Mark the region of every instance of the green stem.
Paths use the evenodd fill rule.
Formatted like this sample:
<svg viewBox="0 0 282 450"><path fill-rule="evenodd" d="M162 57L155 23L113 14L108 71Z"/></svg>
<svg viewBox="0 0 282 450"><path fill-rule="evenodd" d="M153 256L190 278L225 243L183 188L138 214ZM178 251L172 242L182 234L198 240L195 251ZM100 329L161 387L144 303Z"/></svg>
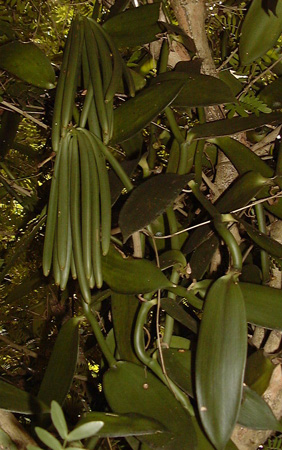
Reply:
<svg viewBox="0 0 282 450"><path fill-rule="evenodd" d="M199 140L196 145L195 160L195 181L200 185L201 185L202 179L202 167L203 153L205 145L205 141L203 140Z"/></svg>
<svg viewBox="0 0 282 450"><path fill-rule="evenodd" d="M268 253L264 250L260 250L261 261L262 275L263 279L263 283L268 283L270 279L270 266L269 257ZM258 227L260 231L266 234L267 232L265 218L264 208L262 204L259 204L255 205L255 210L257 218L258 223Z"/></svg>
<svg viewBox="0 0 282 450"><path fill-rule="evenodd" d="M182 143L180 147L180 151L179 164L177 172L179 174L185 174L190 172L193 166L195 152L196 152L197 145L197 141L195 141L190 144L186 142Z"/></svg>
<svg viewBox="0 0 282 450"><path fill-rule="evenodd" d="M157 360L153 359L146 353L144 343L144 333L143 328L147 320L147 316L151 308L157 304L157 298L148 302L143 302L139 311L137 318L134 335L134 342L135 350L136 354L142 363L149 367L156 376L172 391L176 398L181 404L189 413L192 416L194 416L194 410L192 406L189 401L188 397L164 374Z"/></svg>
<svg viewBox="0 0 282 450"><path fill-rule="evenodd" d="M158 73L163 73L167 71L167 67L169 54L169 45L167 39L164 39L163 42L160 54L159 65Z"/></svg>
<svg viewBox="0 0 282 450"><path fill-rule="evenodd" d="M173 112L170 107L166 107L168 108L165 108L165 113L169 123L169 125L173 134L175 138L179 144L180 145L185 142L185 140L179 127L176 120Z"/></svg>
<svg viewBox="0 0 282 450"><path fill-rule="evenodd" d="M88 304L84 301L82 301L83 311L85 316L89 322L92 328L94 334L102 352L110 368L116 366L117 362L116 360L110 351L108 345L107 345L99 325L91 310L90 305Z"/></svg>
<svg viewBox="0 0 282 450"><path fill-rule="evenodd" d="M166 345L170 346L171 340L173 333L174 323L174 319L166 313L165 325L163 339L163 343L168 344ZM175 268L173 268L172 273L170 279L171 282L177 285L179 281L180 276L178 272ZM176 294L172 293L173 292L168 292L168 298L170 298L174 300L176 298Z"/></svg>

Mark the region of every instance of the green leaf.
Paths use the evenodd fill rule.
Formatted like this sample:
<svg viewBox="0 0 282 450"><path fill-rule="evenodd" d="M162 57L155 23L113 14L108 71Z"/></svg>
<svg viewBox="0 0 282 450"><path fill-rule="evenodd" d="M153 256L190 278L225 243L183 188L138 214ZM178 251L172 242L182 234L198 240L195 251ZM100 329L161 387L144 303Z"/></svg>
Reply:
<svg viewBox="0 0 282 450"><path fill-rule="evenodd" d="M62 450L63 448L59 441L50 433L44 429L40 427L35 427L35 431L40 440L45 444L45 445L53 450Z"/></svg>
<svg viewBox="0 0 282 450"><path fill-rule="evenodd" d="M107 255L102 257L102 264L103 276L105 281L113 291L123 294L138 294L151 292L158 289L167 288L173 285L153 263L147 260L143 259L124 258L112 245Z"/></svg>
<svg viewBox="0 0 282 450"><path fill-rule="evenodd" d="M192 371L191 373L191 350L184 349L180 348L163 348L162 351L165 366L168 377L185 392L189 395L193 397Z"/></svg>
<svg viewBox="0 0 282 450"><path fill-rule="evenodd" d="M215 448L208 439L197 419L194 417L192 417L192 421L196 432L197 438L197 450L215 450ZM229 440L224 450L238 450L237 446L234 444L232 440Z"/></svg>
<svg viewBox="0 0 282 450"><path fill-rule="evenodd" d="M126 414L120 414L97 412L90 412L80 420L79 424L83 424L88 422L100 420L100 421L105 422L103 428L96 433L100 437L116 437L135 436L162 432L164 427L156 420L152 418L146 417L143 415L134 413Z"/></svg>
<svg viewBox="0 0 282 450"><path fill-rule="evenodd" d="M161 301L161 307L172 317L182 324L195 333L197 333L198 327L197 321L184 310L182 306L175 300L171 298L162 298Z"/></svg>
<svg viewBox="0 0 282 450"><path fill-rule="evenodd" d="M64 415L63 411L61 407L57 402L53 400L51 403L51 415L52 421L62 439L64 440L67 438L68 432L67 424Z"/></svg>
<svg viewBox="0 0 282 450"><path fill-rule="evenodd" d="M31 274L27 277L23 279L20 285L15 286L9 293L6 299L7 303L11 304L18 301L23 297L29 294L35 289L40 286L45 282L45 280L42 273L42 269L40 267L40 269Z"/></svg>
<svg viewBox="0 0 282 450"><path fill-rule="evenodd" d="M78 351L79 335L79 318L72 318L65 323L61 329L56 340L53 350L38 393L38 398L49 405L52 400L56 400L61 405L62 405L69 390L71 385L76 367Z"/></svg>
<svg viewBox="0 0 282 450"><path fill-rule="evenodd" d="M229 87L224 82L217 78L208 75L196 74L190 75L184 72L177 70L179 71L172 71L163 73L159 75L154 79L152 81L151 85L154 85L160 82L169 81L183 81L184 85L181 91L172 102L172 106L179 107L197 107L228 103L236 101L236 99Z"/></svg>
<svg viewBox="0 0 282 450"><path fill-rule="evenodd" d="M263 349L259 349L250 355L247 360L245 373L245 377L244 381L249 387L259 395L261 395L265 392L269 385L270 380L275 366L269 358L265 354Z"/></svg>
<svg viewBox="0 0 282 450"><path fill-rule="evenodd" d="M243 84L239 81L239 79L234 76L229 70L222 70L219 74L219 79L221 79L231 90L236 97L240 92L241 92L243 88Z"/></svg>
<svg viewBox="0 0 282 450"><path fill-rule="evenodd" d="M218 450L224 449L230 437L238 417L242 393L243 380L247 349L247 327L243 297L239 285L234 282L232 274L229 274L216 280L212 285L208 293L205 303L203 317L201 323L196 355L196 393L200 418L208 436Z"/></svg>
<svg viewBox="0 0 282 450"><path fill-rule="evenodd" d="M49 60L41 50L34 43L22 43L18 41L13 41L0 46L0 68L9 72L18 78L32 85L46 89L51 89L55 87L55 74L52 66Z"/></svg>
<svg viewBox="0 0 282 450"><path fill-rule="evenodd" d="M32 395L0 379L0 408L4 410L11 411L16 413L31 414L37 414L49 411L49 408L42 402Z"/></svg>
<svg viewBox="0 0 282 450"><path fill-rule="evenodd" d="M40 447L28 444L27 446L27 450L42 450Z"/></svg>
<svg viewBox="0 0 282 450"><path fill-rule="evenodd" d="M282 258L282 245L277 241L273 239L246 222L243 219L239 218L238 220L243 226L249 236L254 242L256 244L261 248L271 255L275 256L279 258Z"/></svg>
<svg viewBox="0 0 282 450"><path fill-rule="evenodd" d="M246 427L259 430L265 430L282 431L282 426L279 422L275 417L272 411L265 401L254 391L246 386L245 385L243 393L243 399L238 420L240 424Z"/></svg>
<svg viewBox="0 0 282 450"><path fill-rule="evenodd" d="M142 90L134 97L121 104L119 107L114 110L114 125L113 136L110 144L116 144L128 139L140 131L145 127L159 114L169 105L180 91L183 85L183 80L173 80L171 81L164 81Z"/></svg>
<svg viewBox="0 0 282 450"><path fill-rule="evenodd" d="M134 351L133 338L136 317L139 306L139 302L136 296L120 294L112 292L111 297L111 310L114 332L119 356L122 360L139 363Z"/></svg>
<svg viewBox="0 0 282 450"><path fill-rule="evenodd" d="M74 441L84 439L86 439L95 435L99 432L104 425L104 421L95 421L91 422L85 423L84 424L77 426L74 430L69 433L67 438L68 442L70 441Z"/></svg>
<svg viewBox="0 0 282 450"><path fill-rule="evenodd" d="M1 450L18 450L18 446L14 443L8 434L2 429L0 429L0 446Z"/></svg>
<svg viewBox="0 0 282 450"><path fill-rule="evenodd" d="M269 8L266 12L264 5L261 0L253 0L247 12L243 25L240 39L239 52L240 59L243 66L248 65L258 58L262 56L275 45L282 31L282 5L281 1L278 1L275 15Z"/></svg>
<svg viewBox="0 0 282 450"><path fill-rule="evenodd" d="M271 287L241 282L240 283L241 290L243 294L246 309L247 321L254 324L265 328L272 329L282 330L282 291Z"/></svg>
<svg viewBox="0 0 282 450"><path fill-rule="evenodd" d="M122 208L119 217L119 225L123 234L124 242L135 232L141 230L152 222L168 208L173 202L187 183L192 179L193 175L182 175L167 173L150 178L134 189Z"/></svg>
<svg viewBox="0 0 282 450"><path fill-rule="evenodd" d="M188 446L190 450L196 449L196 440L191 418L188 414L165 385L160 381L150 372L139 366L127 362L119 361L116 366L108 370L105 374L103 380L103 385L105 396L110 407L114 412L119 414L130 413L137 413L159 421L166 428L169 433L160 434L152 436L139 436L140 441L145 443L151 448L167 450L185 449Z"/></svg>
<svg viewBox="0 0 282 450"><path fill-rule="evenodd" d="M279 78L275 80L263 89L262 90L259 95L259 98L269 106L270 108L275 109L281 109L282 107L282 77Z"/></svg>
<svg viewBox="0 0 282 450"><path fill-rule="evenodd" d="M261 114L258 118L255 114L251 114L247 117L236 117L229 119L219 120L203 124L195 125L188 133L187 137L187 141L190 142L194 139L200 139L216 137L225 136L231 135L239 132L254 129L267 124L274 125L278 125L282 123L282 112L274 112L276 113L265 114Z"/></svg>
<svg viewBox="0 0 282 450"><path fill-rule="evenodd" d="M179 269L183 269L186 267L187 263L186 259L182 252L180 250L172 249L174 250L169 250L163 253L159 256L159 262L161 270L164 270L174 266L181 268Z"/></svg>
<svg viewBox="0 0 282 450"><path fill-rule="evenodd" d="M156 3L144 5L137 8L130 8L123 12L112 17L104 23L103 27L112 37L119 48L141 46L157 39L156 35L162 32L158 22L159 17L160 3L156 2Z"/></svg>

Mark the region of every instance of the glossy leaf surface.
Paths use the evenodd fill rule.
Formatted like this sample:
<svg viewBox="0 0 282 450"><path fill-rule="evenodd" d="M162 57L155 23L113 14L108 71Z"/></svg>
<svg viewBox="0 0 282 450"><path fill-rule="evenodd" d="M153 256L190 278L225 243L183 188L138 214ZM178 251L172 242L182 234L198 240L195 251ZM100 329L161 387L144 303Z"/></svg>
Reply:
<svg viewBox="0 0 282 450"><path fill-rule="evenodd" d="M51 400L56 400L61 406L65 399L72 382L76 367L78 351L79 335L79 329L78 327L80 319L76 318L72 318L65 323L61 329L56 340L53 350L38 393L38 398L50 406Z"/></svg>
<svg viewBox="0 0 282 450"><path fill-rule="evenodd" d="M259 395L263 395L269 384L275 366L270 359L264 353L264 349L259 349L250 355L247 360L244 380L248 387L255 391Z"/></svg>
<svg viewBox="0 0 282 450"><path fill-rule="evenodd" d="M97 435L101 437L120 437L150 434L161 433L159 432L165 431L163 425L155 419L147 417L143 415L134 413L128 414L120 414L97 412L90 412L78 422L80 425L88 422L97 421L102 421L104 424L103 428L97 432Z"/></svg>
<svg viewBox="0 0 282 450"><path fill-rule="evenodd" d="M192 422L190 417L166 386L153 375L142 367L130 363L119 361L115 367L108 370L104 376L103 381L103 386L106 398L112 410L117 413L139 413L159 421L165 427L169 434L150 436L140 436L140 440L144 442L154 449L175 450L176 448L183 449L188 446L192 450L196 449L196 440Z"/></svg>
<svg viewBox="0 0 282 450"><path fill-rule="evenodd" d="M269 430L282 431L282 426L276 418L270 408L264 400L254 391L246 386L245 385L243 393L243 399L238 420L240 424L249 428L261 430Z"/></svg>
<svg viewBox="0 0 282 450"><path fill-rule="evenodd" d="M144 182L135 189L132 192L121 210L119 218L119 224L125 241L135 232L144 228L156 219L160 215L164 212L167 207L170 206L179 194L182 188L191 180L192 176L190 175L180 175L169 173L152 177Z"/></svg>
<svg viewBox="0 0 282 450"><path fill-rule="evenodd" d="M271 287L247 283L240 282L241 290L243 294L246 309L247 321L256 325L271 329L282 330L282 291Z"/></svg>
<svg viewBox="0 0 282 450"><path fill-rule="evenodd" d="M118 352L120 359L131 362L137 363L138 361L133 348L133 335L136 317L139 306L139 302L136 296L120 294L112 292L111 297L111 310L114 332Z"/></svg>
<svg viewBox="0 0 282 450"><path fill-rule="evenodd" d="M212 285L208 293L201 323L196 355L196 391L199 413L204 428L215 447L220 450L224 448L230 437L238 416L242 394L243 380L247 348L247 329L244 302L239 285L233 281L232 275L227 275L216 280Z"/></svg>
<svg viewBox="0 0 282 450"><path fill-rule="evenodd" d="M191 350L175 348L164 348L162 351L165 366L168 377L176 384L185 392L193 397L192 377L191 368Z"/></svg>
<svg viewBox="0 0 282 450"><path fill-rule="evenodd" d="M265 3L260 0L253 0L247 13L242 28L239 49L239 54L242 65L248 65L261 56L262 56L270 49L274 46L282 31L282 2L278 1L275 14L269 9L267 9L266 2Z"/></svg>
<svg viewBox="0 0 282 450"><path fill-rule="evenodd" d="M195 333L197 333L198 327L197 321L186 312L183 308L176 300L169 298L162 298L161 301L161 307L172 317L182 324Z"/></svg>
<svg viewBox="0 0 282 450"><path fill-rule="evenodd" d="M251 130L267 124L278 125L282 123L282 113L276 112L277 113L263 114L257 117L255 114L251 114L247 117L235 117L230 119L220 120L215 121L203 124L195 125L192 130L188 132L187 139L188 141L192 141L194 139L199 139L217 137L226 136L234 134L243 131Z"/></svg>
<svg viewBox="0 0 282 450"><path fill-rule="evenodd" d="M282 258L282 245L277 241L273 239L266 234L261 232L257 229L242 219L239 219L240 223L241 223L252 240L261 248L270 254L279 258Z"/></svg>
<svg viewBox="0 0 282 450"><path fill-rule="evenodd" d="M182 88L183 84L182 80L162 81L154 86L142 90L134 97L125 102L114 110L114 127L112 139L110 143L115 144L119 143L128 139L140 131L146 126L160 113L170 104Z"/></svg>
<svg viewBox="0 0 282 450"><path fill-rule="evenodd" d="M156 3L144 5L138 8L131 8L114 16L105 22L103 27L112 37L119 48L128 47L134 47L146 44L157 39L156 35L162 31L158 23L160 5L157 1Z"/></svg>
<svg viewBox="0 0 282 450"><path fill-rule="evenodd" d="M30 414L34 414L44 412L48 412L49 408L42 402L32 395L27 392L20 389L7 382L0 380L0 407L1 409L17 413Z"/></svg>
<svg viewBox="0 0 282 450"><path fill-rule="evenodd" d="M55 87L55 74L52 66L50 62L43 52L33 43L22 43L18 41L12 41L0 46L0 68L9 72L18 78L32 85L46 89L51 89Z"/></svg>
<svg viewBox="0 0 282 450"><path fill-rule="evenodd" d="M107 255L102 258L102 267L104 279L113 291L123 294L138 294L151 292L155 290L172 286L172 284L159 269L150 261L143 259L124 258L112 245Z"/></svg>
<svg viewBox="0 0 282 450"><path fill-rule="evenodd" d="M281 109L282 107L282 77L279 78L275 80L263 89L262 90L259 95L259 98L271 108L274 109Z"/></svg>

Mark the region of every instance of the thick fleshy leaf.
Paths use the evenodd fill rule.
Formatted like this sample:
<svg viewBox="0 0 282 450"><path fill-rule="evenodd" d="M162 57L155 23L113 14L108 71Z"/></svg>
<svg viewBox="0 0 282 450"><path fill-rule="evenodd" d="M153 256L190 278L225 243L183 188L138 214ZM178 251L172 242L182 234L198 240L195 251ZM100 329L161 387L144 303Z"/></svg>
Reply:
<svg viewBox="0 0 282 450"><path fill-rule="evenodd" d="M239 79L234 76L229 70L222 70L219 74L219 78L226 84L227 84L235 96L236 96L240 93L243 88L243 84L239 81Z"/></svg>
<svg viewBox="0 0 282 450"><path fill-rule="evenodd" d="M27 392L20 389L0 379L0 407L1 409L17 413L30 414L36 414L50 411L49 409L44 403L40 401L35 397Z"/></svg>
<svg viewBox="0 0 282 450"><path fill-rule="evenodd" d="M264 349L259 349L250 355L247 360L245 372L245 378L244 380L248 387L255 391L259 395L263 395L269 384L275 366L270 359L264 353Z"/></svg>
<svg viewBox="0 0 282 450"><path fill-rule="evenodd" d="M39 389L38 398L39 399L49 405L53 399L61 405L62 405L69 390L72 382L76 367L78 351L79 337L79 318L72 318L65 323L61 329L56 340L49 362Z"/></svg>
<svg viewBox="0 0 282 450"><path fill-rule="evenodd" d="M243 226L247 233L254 242L256 244L261 248L271 255L275 256L279 258L282 258L282 245L277 241L273 239L266 234L259 231L259 230L252 226L242 219L238 219Z"/></svg>
<svg viewBox="0 0 282 450"><path fill-rule="evenodd" d="M0 68L5 70L24 81L35 86L47 89L51 89L55 87L55 74L52 66L49 60L41 50L34 43L22 43L18 41L13 41L5 44L0 47Z"/></svg>
<svg viewBox="0 0 282 450"><path fill-rule="evenodd" d="M211 142L215 143L224 153L232 163L236 169L241 175L249 171L255 171L266 177L272 177L274 172L264 161L249 148L244 145L237 140L229 137L223 137L219 138L211 139Z"/></svg>
<svg viewBox="0 0 282 450"><path fill-rule="evenodd" d="M128 199L121 210L119 217L119 224L125 241L135 232L141 230L152 222L168 208L173 202L187 183L192 179L193 175L182 175L167 173L150 178L133 190Z"/></svg>
<svg viewBox="0 0 282 450"><path fill-rule="evenodd" d="M200 328L199 338L196 353L196 393L199 412L202 423L209 438L218 450L224 449L230 437L238 417L242 394L243 380L247 349L247 328L244 301L239 285L234 282L232 274L228 274L216 280L210 288L205 303L203 316Z"/></svg>
<svg viewBox="0 0 282 450"><path fill-rule="evenodd" d="M153 375L142 367L127 362L119 361L116 366L108 370L104 376L103 381L104 392L108 403L111 409L118 414L131 413L141 414L159 421L167 430L169 434L166 433L153 436L140 436L139 439L147 444L151 448L168 450L183 449L189 447L189 450L196 450L196 443L195 434L190 415L183 408L166 386Z"/></svg>
<svg viewBox="0 0 282 450"><path fill-rule="evenodd" d="M169 298L162 298L161 301L161 307L172 317L182 324L195 333L197 333L198 327L197 321L184 310L176 300Z"/></svg>
<svg viewBox="0 0 282 450"><path fill-rule="evenodd" d="M163 253L159 256L159 260L160 268L163 270L167 269L174 266L177 266L183 269L185 268L187 264L186 259L182 252L179 250L174 250L176 249L172 250L169 250Z"/></svg>
<svg viewBox="0 0 282 450"><path fill-rule="evenodd" d="M102 257L102 263L103 277L105 281L113 291L123 294L138 294L151 292L158 289L167 288L173 285L165 276L160 269L151 262L145 259L123 258L120 252L119 252L112 245L107 255Z"/></svg>
<svg viewBox="0 0 282 450"><path fill-rule="evenodd" d="M248 65L261 56L262 56L275 45L282 31L282 2L278 1L275 14L269 9L266 10L266 7L261 0L253 0L247 12L242 28L239 49L239 54L242 65Z"/></svg>
<svg viewBox="0 0 282 450"><path fill-rule="evenodd" d="M174 348L163 348L162 351L165 366L168 377L176 384L185 392L191 396L193 396L193 388L191 368L191 350Z"/></svg>
<svg viewBox="0 0 282 450"><path fill-rule="evenodd" d="M278 125L282 123L282 112L274 112L276 113L265 114L261 114L258 117L254 114L252 114L247 117L236 117L229 119L220 120L194 126L189 132L186 139L190 142L194 139L200 139L216 137L226 136L234 134L243 131L254 129L267 124L274 125Z"/></svg>
<svg viewBox="0 0 282 450"><path fill-rule="evenodd" d="M271 287L248 283L240 282L241 290L243 294L246 309L247 321L254 324L265 328L272 329L282 330L282 291Z"/></svg>
<svg viewBox="0 0 282 450"><path fill-rule="evenodd" d="M192 417L192 421L196 432L197 438L197 450L215 450L215 448L208 439L206 435L195 417ZM224 450L238 450L237 446L234 444L232 440L229 440Z"/></svg>
<svg viewBox="0 0 282 450"><path fill-rule="evenodd" d="M104 23L103 27L112 37L119 48L130 47L134 47L146 44L157 39L156 35L163 32L158 23L160 5L157 1L156 3L144 5L137 8L131 8L112 17Z"/></svg>
<svg viewBox="0 0 282 450"><path fill-rule="evenodd" d="M269 406L267 404L256 392L246 386L245 385L243 392L243 399L238 419L238 422L242 425L249 428L261 430L265 430L282 431L282 425L275 417Z"/></svg>
<svg viewBox="0 0 282 450"><path fill-rule="evenodd" d="M111 310L114 332L119 358L126 361L137 363L139 363L134 351L133 338L136 317L139 306L139 300L133 295L125 295L112 292L111 297Z"/></svg>
<svg viewBox="0 0 282 450"><path fill-rule="evenodd" d="M267 86L260 92L259 97L259 98L271 108L274 109L281 109L282 107L282 77L280 77Z"/></svg>
<svg viewBox="0 0 282 450"><path fill-rule="evenodd" d="M49 432L46 430L40 427L35 427L36 434L37 434L39 438L49 449L54 450L63 450L63 448L58 439Z"/></svg>
<svg viewBox="0 0 282 450"><path fill-rule="evenodd" d="M147 417L143 415L134 413L128 414L120 414L97 412L90 412L80 420L79 425L89 422L96 421L102 421L104 424L103 428L96 434L101 437L117 437L134 436L159 433L165 431L165 427L155 419Z"/></svg>
<svg viewBox="0 0 282 450"><path fill-rule="evenodd" d="M183 80L172 80L161 82L155 85L142 90L134 97L123 103L117 108L114 111L114 127L112 139L110 143L115 144L119 143L128 139L140 131L145 127L172 102L183 86Z"/></svg>
<svg viewBox="0 0 282 450"><path fill-rule="evenodd" d="M173 100L172 105L176 107L193 107L206 106L218 104L230 103L236 101L236 99L229 87L224 82L217 78L211 76L199 74L190 75L184 72L178 70L163 73L157 76L152 82L152 84L172 80L184 80L184 85L179 95Z"/></svg>

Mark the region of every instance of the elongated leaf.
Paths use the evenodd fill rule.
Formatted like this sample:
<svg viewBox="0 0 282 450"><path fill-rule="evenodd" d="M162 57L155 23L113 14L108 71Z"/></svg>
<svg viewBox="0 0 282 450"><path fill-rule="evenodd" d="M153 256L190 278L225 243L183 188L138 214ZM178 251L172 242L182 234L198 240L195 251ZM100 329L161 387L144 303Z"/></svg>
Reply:
<svg viewBox="0 0 282 450"><path fill-rule="evenodd" d="M0 68L9 72L24 81L35 86L47 89L51 89L55 87L55 74L50 62L43 52L33 43L22 43L18 41L13 41L5 44L0 47Z"/></svg>
<svg viewBox="0 0 282 450"><path fill-rule="evenodd" d="M49 448L53 450L62 450L63 448L58 440L50 433L46 430L40 427L35 427L35 429L36 433L41 441Z"/></svg>
<svg viewBox="0 0 282 450"><path fill-rule="evenodd" d="M198 327L197 321L191 316L181 307L177 301L170 298L162 298L161 301L161 305L164 310L172 317L182 324L195 333L197 333Z"/></svg>
<svg viewBox="0 0 282 450"><path fill-rule="evenodd" d="M200 418L207 434L212 442L218 450L224 449L229 439L238 417L242 393L244 371L247 351L247 331L244 301L239 285L234 282L231 273L216 280L210 289L205 303L204 312L201 324L196 355L196 392Z"/></svg>
<svg viewBox="0 0 282 450"><path fill-rule="evenodd" d="M29 276L22 280L21 284L12 289L6 299L7 303L11 304L25 296L44 283L44 277L43 279L42 269L38 270L37 269L34 273L29 275Z"/></svg>
<svg viewBox="0 0 282 450"><path fill-rule="evenodd" d="M253 0L247 13L242 28L239 49L239 54L242 65L246 65L251 63L258 58L263 55L274 46L282 31L282 5L281 1L278 1L275 14L269 9L266 10L265 4L260 0Z"/></svg>
<svg viewBox="0 0 282 450"><path fill-rule="evenodd" d="M136 296L120 294L112 292L111 297L111 310L114 332L118 352L120 359L131 362L139 363L134 351L133 338L136 317L139 306L139 302Z"/></svg>
<svg viewBox="0 0 282 450"><path fill-rule="evenodd" d="M96 421L94 422L89 422L82 424L78 426L68 434L68 441L75 441L77 440L86 439L97 434L101 429L104 425L104 421Z"/></svg>
<svg viewBox="0 0 282 450"><path fill-rule="evenodd" d="M123 258L119 252L112 246L111 246L107 255L102 258L102 267L104 279L113 291L123 294L138 294L151 292L155 290L169 287L173 285L154 264L147 260L143 259Z"/></svg>
<svg viewBox="0 0 282 450"><path fill-rule="evenodd" d="M78 343L79 331L78 327L80 319L78 318L72 318L65 323L61 329L56 340L44 377L42 381L38 395L38 399L43 400L48 406L53 399L61 405L62 405L71 385L77 362L78 348Z"/></svg>
<svg viewBox="0 0 282 450"><path fill-rule="evenodd" d="M42 402L32 395L0 379L0 408L5 410L18 413L31 414L37 414L42 412L48 412L49 408Z"/></svg>
<svg viewBox="0 0 282 450"><path fill-rule="evenodd" d="M191 396L193 396L192 371L191 373L191 350L183 349L168 348L164 348L162 351L165 366L168 377L175 383L185 392Z"/></svg>
<svg viewBox="0 0 282 450"><path fill-rule="evenodd" d="M252 226L242 219L238 219L243 226L250 237L259 247L263 249L270 254L279 258L282 258L282 245L277 241L273 239L266 234L259 231L259 230Z"/></svg>
<svg viewBox="0 0 282 450"><path fill-rule="evenodd" d="M260 100L267 104L270 108L275 109L281 109L282 107L282 77L280 77L267 86L263 89L262 90L259 95Z"/></svg>
<svg viewBox="0 0 282 450"><path fill-rule="evenodd" d="M117 437L134 436L159 433L165 431L165 427L155 419L147 417L143 415L134 413L128 414L120 414L97 412L91 412L80 420L79 424L95 421L102 421L104 424L103 428L96 433L100 437Z"/></svg>
<svg viewBox="0 0 282 450"><path fill-rule="evenodd" d="M137 413L159 421L170 434L147 436L139 436L139 439L147 444L150 448L167 450L184 449L188 447L191 450L196 449L196 445L195 434L190 416L182 407L165 385L149 372L144 370L144 368L127 362L119 361L115 367L108 370L104 376L103 381L103 386L106 398L109 405L113 411L119 414L130 413Z"/></svg>
<svg viewBox="0 0 282 450"><path fill-rule="evenodd" d="M267 404L256 392L246 386L245 385L243 393L243 399L239 414L238 421L240 424L249 428L261 430L265 430L282 431L282 425L275 417L269 406Z"/></svg>
<svg viewBox="0 0 282 450"><path fill-rule="evenodd" d="M229 119L220 120L198 125L194 126L189 132L187 136L188 143L195 139L200 139L216 137L225 136L231 135L239 132L254 129L267 124L278 125L282 123L282 112L276 112L274 113L266 114L262 114L258 117L254 114L252 114L247 117L236 117Z"/></svg>
<svg viewBox="0 0 282 450"><path fill-rule="evenodd" d="M270 380L275 366L270 359L264 353L264 349L259 349L250 355L247 360L244 380L248 387L255 391L259 395L263 395L269 385Z"/></svg>
<svg viewBox="0 0 282 450"><path fill-rule="evenodd" d="M163 32L158 23L160 5L157 1L156 3L144 5L138 8L132 8L125 11L112 17L104 23L103 27L112 37L119 48L128 47L134 47L146 44L157 39L156 35Z"/></svg>
<svg viewBox="0 0 282 450"><path fill-rule="evenodd" d="M119 224L125 241L135 232L141 230L152 222L170 206L179 194L182 188L192 179L193 175L180 175L169 173L150 178L133 190L133 191L124 205L120 213L119 220Z"/></svg>
<svg viewBox="0 0 282 450"><path fill-rule="evenodd" d="M274 172L264 161L251 150L247 147L238 141L229 137L224 137L220 138L217 138L209 140L216 144L224 153L230 160L236 169L240 173L238 174L243 174L249 171L255 171L266 177L273 177Z"/></svg>
<svg viewBox="0 0 282 450"><path fill-rule="evenodd" d="M254 284L240 282L241 291L242 291L245 303L247 317L247 321L256 325L271 329L282 330L282 290Z"/></svg>
<svg viewBox="0 0 282 450"><path fill-rule="evenodd" d="M164 81L148 88L145 88L138 93L135 97L130 99L114 110L114 129L111 144L116 144L128 139L135 134L140 131L146 126L160 113L169 105L180 91L183 85L183 80L174 80L170 81Z"/></svg>
<svg viewBox="0 0 282 450"><path fill-rule="evenodd" d="M175 266L177 266L183 269L186 267L187 263L186 259L182 252L174 249L175 250L169 250L165 252L160 255L159 260L160 268L163 270Z"/></svg>
<svg viewBox="0 0 282 450"><path fill-rule="evenodd" d="M51 415L52 421L58 432L63 440L65 440L67 436L68 432L68 430L66 422L63 411L61 407L56 401L52 401L51 404Z"/></svg>
<svg viewBox="0 0 282 450"><path fill-rule="evenodd" d="M217 78L211 76L193 73L193 75L189 74L185 71L180 71L178 67L178 70L163 73L159 75L152 81L152 85L161 82L174 80L177 81L182 80L184 81L184 85L179 95L178 94L171 104L176 107L192 107L207 106L217 104L231 103L237 100L230 89L224 82Z"/></svg>

